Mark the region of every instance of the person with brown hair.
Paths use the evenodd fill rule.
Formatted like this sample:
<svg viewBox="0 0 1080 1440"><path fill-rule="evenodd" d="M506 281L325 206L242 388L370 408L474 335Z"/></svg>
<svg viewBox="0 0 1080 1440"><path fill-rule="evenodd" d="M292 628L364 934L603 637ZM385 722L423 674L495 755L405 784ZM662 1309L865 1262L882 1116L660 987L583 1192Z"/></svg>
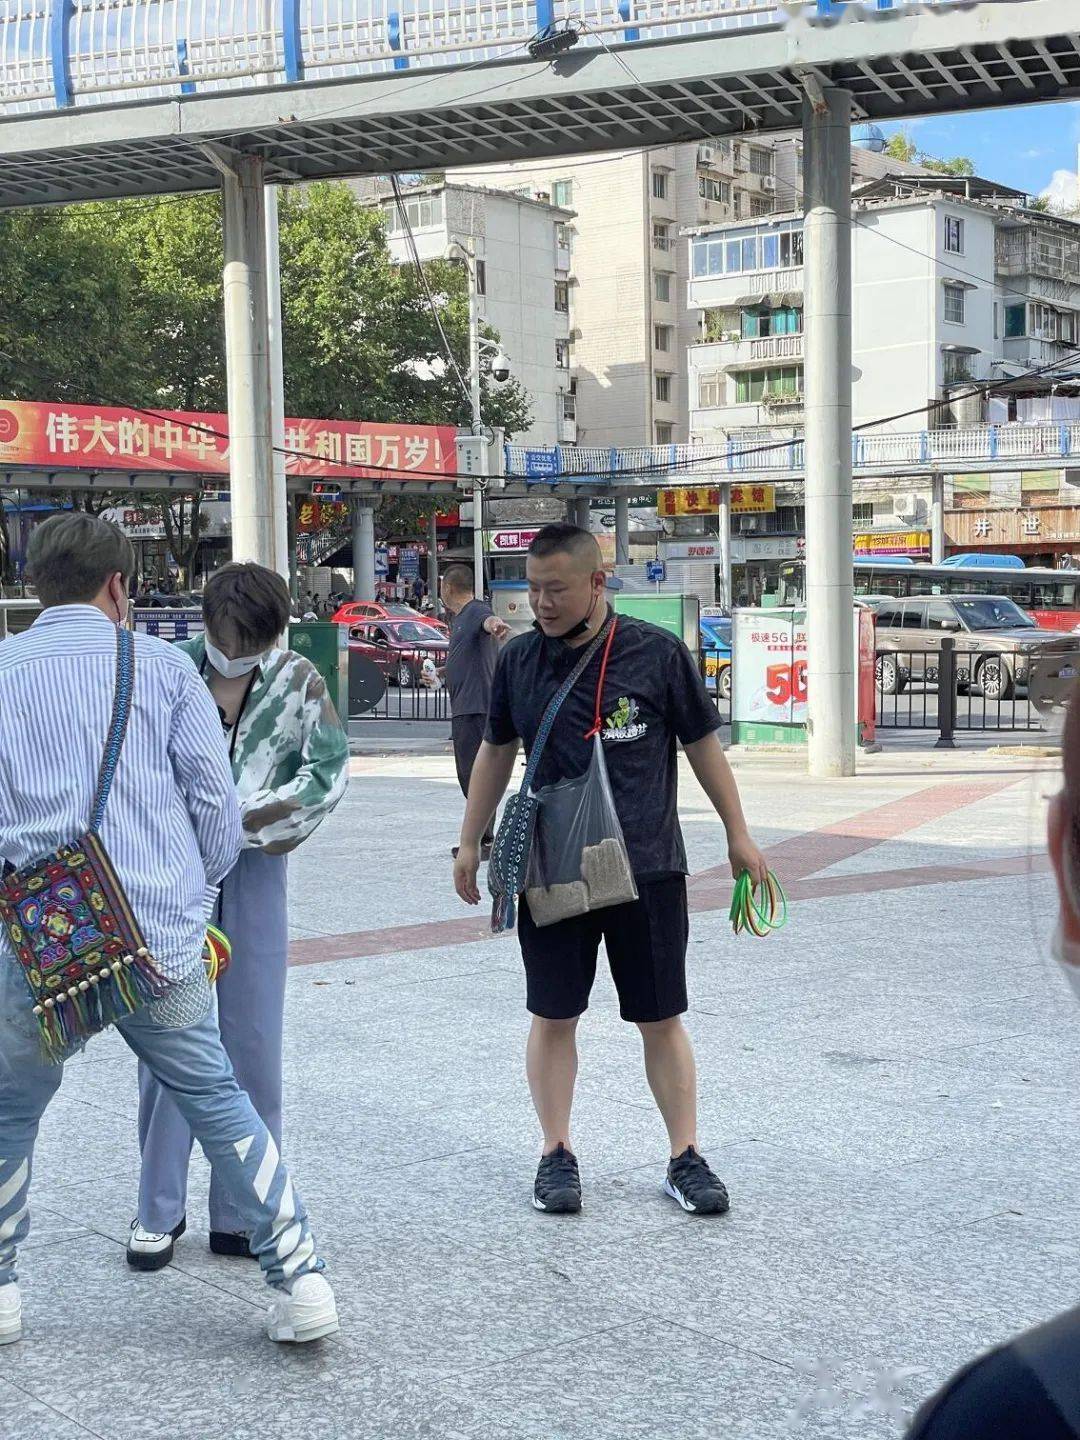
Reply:
<svg viewBox="0 0 1080 1440"><path fill-rule="evenodd" d="M180 645L194 661L217 708L239 796L244 847L222 886L214 920L232 942L232 963L217 985L219 1020L223 1043L238 1077L277 1145L281 1145L283 1020L288 947L287 856L318 827L339 802L347 786L348 751L346 738L325 684L309 660L279 645L290 614L290 597L283 577L259 564L234 562L217 571L207 583L203 600L205 634ZM139 1128L142 1159L138 1214L127 1248L131 1267L148 1271L168 1264L184 1228L191 1133L174 1103L145 1067L141 1068ZM214 1171L210 1193L210 1249L217 1254L252 1258L249 1228Z"/></svg>
<svg viewBox="0 0 1080 1440"><path fill-rule="evenodd" d="M967 1364L920 1409L908 1433L907 1440L1075 1440L1080 1434L1080 1306L1019 1335ZM1048 819L1048 845L1059 901L1059 914L1051 949L1076 1000L1080 1001L1080 691L1074 690L1068 708L1062 744L1064 788L1051 802Z"/></svg>

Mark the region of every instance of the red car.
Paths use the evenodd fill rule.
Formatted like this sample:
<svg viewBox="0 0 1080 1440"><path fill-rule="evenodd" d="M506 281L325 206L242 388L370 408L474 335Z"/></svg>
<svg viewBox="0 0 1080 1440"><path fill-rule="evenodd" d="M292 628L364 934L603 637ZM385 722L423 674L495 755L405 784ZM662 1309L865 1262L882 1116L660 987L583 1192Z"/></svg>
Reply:
<svg viewBox="0 0 1080 1440"><path fill-rule="evenodd" d="M348 647L351 653L358 653L373 661L387 677L389 682L404 687L413 687L429 683L424 677L424 662L430 660L436 672L444 666L449 643L446 635L424 620L363 621L350 627Z"/></svg>
<svg viewBox="0 0 1080 1440"><path fill-rule="evenodd" d="M431 625L445 637L449 634L448 627L433 616L426 616L414 608L402 602L353 601L343 604L331 617L332 623L352 626L361 621L399 621L412 620Z"/></svg>

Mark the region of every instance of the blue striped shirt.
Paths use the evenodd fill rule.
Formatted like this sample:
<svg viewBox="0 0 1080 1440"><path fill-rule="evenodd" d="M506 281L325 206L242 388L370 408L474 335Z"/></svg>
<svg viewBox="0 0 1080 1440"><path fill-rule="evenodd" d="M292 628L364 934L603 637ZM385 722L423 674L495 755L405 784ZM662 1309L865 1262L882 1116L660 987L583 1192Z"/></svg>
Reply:
<svg viewBox="0 0 1080 1440"><path fill-rule="evenodd" d="M189 657L162 640L139 633L135 638L135 680L129 725L100 834L151 950L164 972L175 979L189 972L200 959L207 914L207 886L217 886L237 860L242 836L238 803L216 706ZM39 615L29 630L0 644L0 856L18 868L42 858L86 831L112 711L116 666L116 626L94 605L51 606Z"/></svg>

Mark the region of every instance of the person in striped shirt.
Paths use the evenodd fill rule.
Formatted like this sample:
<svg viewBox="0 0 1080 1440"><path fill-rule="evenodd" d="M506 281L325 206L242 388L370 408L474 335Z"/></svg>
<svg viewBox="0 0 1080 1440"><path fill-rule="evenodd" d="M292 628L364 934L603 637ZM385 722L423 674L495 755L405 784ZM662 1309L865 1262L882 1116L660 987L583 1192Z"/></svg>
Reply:
<svg viewBox="0 0 1080 1440"><path fill-rule="evenodd" d="M170 992L117 1023L118 1031L179 1107L241 1215L274 1296L267 1332L276 1341L308 1341L338 1331L337 1312L303 1205L272 1137L238 1083L222 1045L202 962L203 937L219 884L236 863L241 843L241 818L217 710L190 657L154 637L139 634L135 644L135 676L130 718L100 835L159 968L171 983ZM86 830L113 701L118 627L126 623L133 547L116 527L80 511L53 516L33 532L27 560L43 609L29 630L0 645L0 860L17 869L33 863ZM5 938L0 949L0 1345L22 1338L22 1308L16 1269L17 1249L29 1232L28 1194L38 1122L61 1083L62 1066L43 1059L27 985Z"/></svg>

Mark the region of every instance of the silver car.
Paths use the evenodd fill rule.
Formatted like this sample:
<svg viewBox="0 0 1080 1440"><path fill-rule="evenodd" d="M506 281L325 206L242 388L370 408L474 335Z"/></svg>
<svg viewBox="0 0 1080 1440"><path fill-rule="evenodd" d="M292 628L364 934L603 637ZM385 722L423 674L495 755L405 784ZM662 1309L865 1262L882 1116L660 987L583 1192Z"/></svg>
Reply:
<svg viewBox="0 0 1080 1440"><path fill-rule="evenodd" d="M936 683L941 642L948 635L955 640L957 682L962 688L977 688L992 700L1007 699L1016 688L1027 688L1037 655L1078 654L1079 637L1041 628L1007 596L963 595L905 597L879 601L875 608L877 631L877 683L883 693L895 694L912 681Z"/></svg>

